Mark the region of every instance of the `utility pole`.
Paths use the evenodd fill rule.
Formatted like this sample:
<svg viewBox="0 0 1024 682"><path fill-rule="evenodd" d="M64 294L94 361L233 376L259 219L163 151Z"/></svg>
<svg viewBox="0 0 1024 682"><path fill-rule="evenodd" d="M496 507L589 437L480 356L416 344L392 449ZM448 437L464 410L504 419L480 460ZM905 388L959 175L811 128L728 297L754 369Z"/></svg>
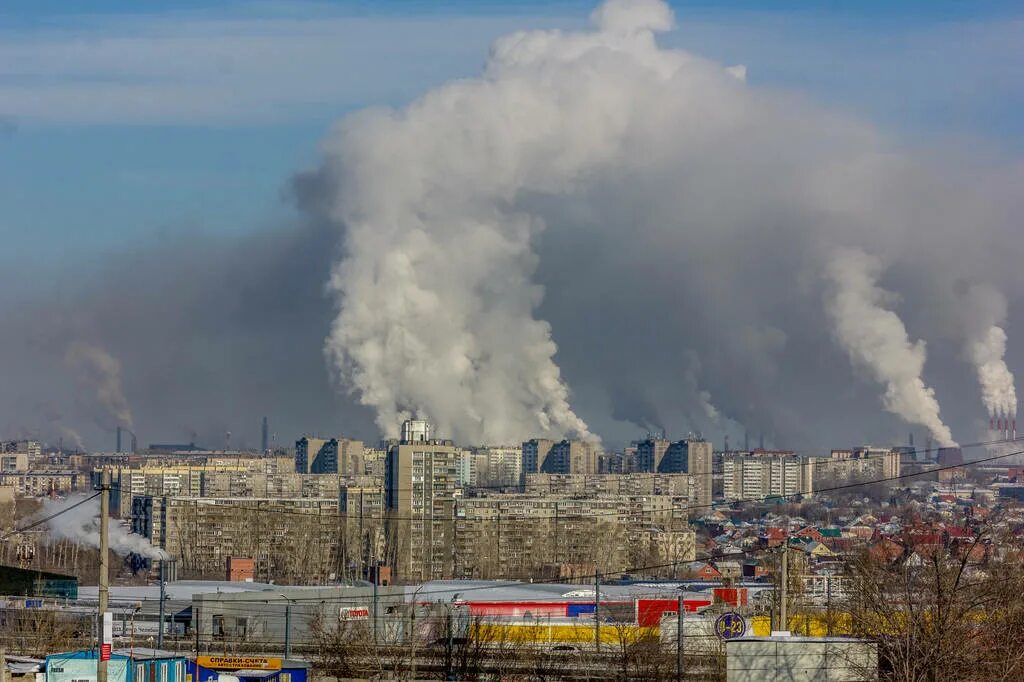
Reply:
<svg viewBox="0 0 1024 682"><path fill-rule="evenodd" d="M684 603L684 597L681 590L678 597L677 610L677 645L676 678L677 682L681 682L683 678L684 672L684 624L685 620L684 613L685 608Z"/></svg>
<svg viewBox="0 0 1024 682"><path fill-rule="evenodd" d="M372 620L372 625L374 644L378 645L378 625L379 595L378 587L379 581L379 567L380 563L376 556L375 548L372 554L372 594L373 607Z"/></svg>
<svg viewBox="0 0 1024 682"><path fill-rule="evenodd" d="M599 590L600 580L600 572L595 569L595 580L594 584L595 602L594 616L595 624L595 647L597 652L600 653L601 646L600 633L600 594Z"/></svg>
<svg viewBox="0 0 1024 682"><path fill-rule="evenodd" d="M416 676L416 630L415 626L416 614L416 595L414 595L414 599L411 607L410 630L409 634L410 638L411 653L410 660L410 681L415 682Z"/></svg>
<svg viewBox="0 0 1024 682"><path fill-rule="evenodd" d="M99 522L100 526L100 546L98 592L98 632L100 643L97 664L97 682L107 682L108 672L108 660L112 643L106 641L107 629L107 614L109 598L109 570L108 561L109 547L108 528L109 506L110 474L109 470L104 469L101 475L100 506Z"/></svg>
<svg viewBox="0 0 1024 682"><path fill-rule="evenodd" d="M284 655L285 659L289 659L291 656L291 603L290 601L286 603L285 612L285 634Z"/></svg>
<svg viewBox="0 0 1024 682"><path fill-rule="evenodd" d="M157 637L157 648L162 650L163 646L165 623L166 580L166 560L161 558L159 572L160 585L159 622L159 629Z"/></svg>
<svg viewBox="0 0 1024 682"><path fill-rule="evenodd" d="M780 630L784 631L788 631L788 616L787 612L788 590L788 553L789 549L788 540L783 550L781 565L780 613Z"/></svg>

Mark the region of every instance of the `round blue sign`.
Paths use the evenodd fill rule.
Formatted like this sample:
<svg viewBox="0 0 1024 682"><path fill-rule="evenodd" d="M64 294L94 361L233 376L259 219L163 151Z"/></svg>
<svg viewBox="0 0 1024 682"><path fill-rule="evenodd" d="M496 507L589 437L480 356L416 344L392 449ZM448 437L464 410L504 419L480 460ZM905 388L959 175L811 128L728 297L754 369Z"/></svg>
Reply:
<svg viewBox="0 0 1024 682"><path fill-rule="evenodd" d="M726 640L740 638L746 633L746 624L744 618L738 613L729 612L718 617L715 623L715 633L721 638Z"/></svg>

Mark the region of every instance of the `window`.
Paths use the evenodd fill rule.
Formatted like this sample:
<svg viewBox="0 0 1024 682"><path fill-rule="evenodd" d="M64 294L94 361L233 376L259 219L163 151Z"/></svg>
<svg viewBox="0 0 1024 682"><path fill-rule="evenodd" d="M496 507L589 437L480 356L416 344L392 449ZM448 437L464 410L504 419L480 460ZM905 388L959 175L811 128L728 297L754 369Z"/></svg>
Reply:
<svg viewBox="0 0 1024 682"><path fill-rule="evenodd" d="M160 682L168 682L168 666L172 664L166 663L160 666Z"/></svg>
<svg viewBox="0 0 1024 682"><path fill-rule="evenodd" d="M134 678L135 682L143 682L145 679L144 665L140 663L135 665L135 669Z"/></svg>

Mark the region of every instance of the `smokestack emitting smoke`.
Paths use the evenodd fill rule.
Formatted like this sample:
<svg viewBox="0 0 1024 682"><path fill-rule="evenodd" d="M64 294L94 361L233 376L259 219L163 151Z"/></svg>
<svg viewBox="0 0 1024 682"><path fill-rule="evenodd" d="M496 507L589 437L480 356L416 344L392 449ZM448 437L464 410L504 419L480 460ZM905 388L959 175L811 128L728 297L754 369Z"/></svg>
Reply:
<svg viewBox="0 0 1024 682"><path fill-rule="evenodd" d="M63 500L44 500L41 516L49 516L63 512L46 522L51 535L58 539L64 539L98 549L100 545L99 518L100 502L98 497L77 507L71 508L89 496L82 494L70 496ZM120 556L135 554L151 559L166 559L170 556L163 550L154 546L143 536L131 533L124 525L113 519L107 519L108 527L108 536L110 549Z"/></svg>
<svg viewBox="0 0 1024 682"><path fill-rule="evenodd" d="M65 356L65 360L75 373L82 385L93 391L98 402L113 421L111 428L117 425L133 429L132 414L124 394L122 384L120 363L105 350L97 346L79 341L69 344Z"/></svg>
<svg viewBox="0 0 1024 682"><path fill-rule="evenodd" d="M981 398L990 418L990 429L1010 438L1011 422L1015 420L1018 407L1014 377L1005 361L1007 337L1004 327L1007 315L1007 301L1003 294L988 284L973 284L967 290L960 305L963 310L967 332L964 354L974 367L981 391Z"/></svg>
<svg viewBox="0 0 1024 682"><path fill-rule="evenodd" d="M1016 415L1018 407L1013 375L1004 361L1007 337L1005 332L1001 327L991 326L983 336L972 341L968 348L968 356L976 368L982 400L990 416L1004 423Z"/></svg>
<svg viewBox="0 0 1024 682"><path fill-rule="evenodd" d="M878 286L877 280L882 270L882 261L859 250L849 249L837 252L827 266L827 274L833 286L827 297L826 306L834 322L834 333L854 364L868 370L875 380L883 384L886 390L882 400L885 408L908 422L925 426L941 447L956 447L949 428L942 421L938 402L932 389L924 384L922 376L927 351L923 341L911 342L904 324L897 314L883 306L893 300L893 295Z"/></svg>

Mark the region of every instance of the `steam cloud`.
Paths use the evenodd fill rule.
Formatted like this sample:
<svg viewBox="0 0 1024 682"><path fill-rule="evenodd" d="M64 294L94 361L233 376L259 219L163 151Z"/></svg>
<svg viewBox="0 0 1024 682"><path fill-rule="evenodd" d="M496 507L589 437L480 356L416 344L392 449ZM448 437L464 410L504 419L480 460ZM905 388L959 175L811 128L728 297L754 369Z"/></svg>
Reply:
<svg viewBox="0 0 1024 682"><path fill-rule="evenodd" d="M903 441L907 419L881 408L875 382L851 381L851 354L837 339L829 264L839 248L885 256L885 288L900 294L900 308L875 300L874 308L898 314L894 347L915 361L907 390L942 397L941 417L958 433L978 421L978 395L960 389L980 379L968 348L998 327L1009 335L1004 362L1010 368L1022 358L1012 322L1024 316L1018 216L1024 213L1024 163L982 156L977 149L910 149L865 121L817 106L808 97L759 85L759 63L748 60L749 82L734 68L656 44L657 32L674 21L663 3L611 2L598 12L591 32L529 31L497 42L482 75L436 88L400 110L376 109L349 116L324 142L324 161L290 185L304 220L242 234L168 232L151 244L131 244L101 265L81 264L61 296L41 284L22 297L0 297L0 317L28 334L0 334L0 410L7 433L26 428L59 437L50 409L90 441L105 438L67 389L67 339L86 339L118 360L138 431L162 439L219 443L226 430L257 445L261 415L268 414L284 442L310 430L373 439L378 430L392 434L403 413L422 414L438 423L438 432L470 444L593 431L616 447L649 428L720 435L763 434L780 446L812 450L843 444ZM961 288L981 275L1006 297L1006 310L991 315ZM329 375L354 392L338 392Z"/></svg>
<svg viewBox="0 0 1024 682"><path fill-rule="evenodd" d="M864 242L902 248L901 237L918 229L904 198L892 195L887 181L913 189L931 184L923 168L885 149L873 131L747 87L742 69L722 67L681 51L659 49L653 35L674 25L671 10L658 0L609 0L593 13L593 32L525 31L497 41L482 78L440 86L401 111L372 110L344 119L324 146L326 159L316 175L322 191L315 206L344 229L345 257L334 266L329 286L339 307L325 350L337 373L376 414L380 430L392 435L401 419L413 413L436 421L441 431L465 442L507 442L534 434L588 436L588 428L570 407L568 388L556 363L552 328L538 313L548 305L535 278L547 242L568 229L600 259L597 277L610 276L617 250L629 250L629 240L664 238L658 248L712 252L722 243L749 240L751 253L763 239L751 226L775 222L772 238L790 248L800 274L851 233ZM873 284L879 267L862 254L840 257L827 268L836 290L828 312L845 352L886 386L885 408L912 423L926 425L941 443L954 443L932 390L923 382L924 342L911 343L902 320L881 305L887 295ZM717 383L747 361L755 366L742 386L700 386L685 400L713 424L720 417L764 431L784 430L779 414L766 430L757 397L777 378L775 368L790 339L783 329L747 325L727 339L703 340L690 328L676 338ZM732 292L717 281L705 292L710 300L728 299ZM870 224L878 211L900 228L886 232ZM709 408L709 394L747 395ZM744 198L733 206L715 182ZM629 417L636 423L663 421L657 414ZM580 281L594 282L577 264L573 269ZM625 394L641 395L654 389L626 387ZM611 363L597 365L618 383ZM612 399L618 414L637 413ZM761 297L761 306L785 305ZM589 298L602 303L597 286Z"/></svg>
<svg viewBox="0 0 1024 682"><path fill-rule="evenodd" d="M97 401L114 422L114 426L133 428L132 414L123 391L120 362L103 349L97 346L80 341L69 343L66 354L66 361L76 374L82 385L94 391Z"/></svg>
<svg viewBox="0 0 1024 682"><path fill-rule="evenodd" d="M924 383L922 376L926 355L925 342L911 342L904 324L897 314L884 306L893 300L892 294L878 286L877 281L882 269L881 261L859 250L844 250L835 255L828 267L828 275L834 287L829 296L827 305L835 324L835 335L849 355L852 362L868 370L876 380L886 386L883 402L885 408L910 423L924 425L941 447L955 446L950 429L943 423L934 391Z"/></svg>
<svg viewBox="0 0 1024 682"><path fill-rule="evenodd" d="M1007 314L1007 304L1004 296L990 285L976 284L968 288L961 304L966 312L967 339L965 346L965 355L976 371L981 391L981 398L990 418L1006 419L1015 418L1018 406L1014 378L1005 360L1007 334L1004 328Z"/></svg>
<svg viewBox="0 0 1024 682"><path fill-rule="evenodd" d="M99 520L100 502L97 498L72 509L74 505L87 498L85 494L70 496L63 500L44 500L42 516L58 515L46 522L50 533L56 539L63 539L96 548L100 548L100 531ZM166 559L170 556L163 550L154 546L145 537L129 532L125 526L113 519L108 519L108 542L111 550L120 556L135 554L151 559Z"/></svg>

